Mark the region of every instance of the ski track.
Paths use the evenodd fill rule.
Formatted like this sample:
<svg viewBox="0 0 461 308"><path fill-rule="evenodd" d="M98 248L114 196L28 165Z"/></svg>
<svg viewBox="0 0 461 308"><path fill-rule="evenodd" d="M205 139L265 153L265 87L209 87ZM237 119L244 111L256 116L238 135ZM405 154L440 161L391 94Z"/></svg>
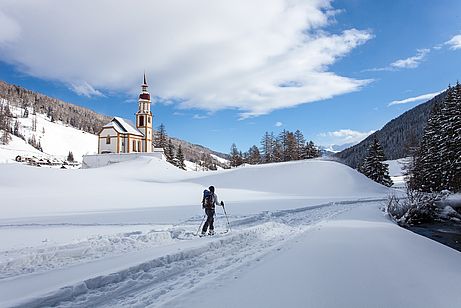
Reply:
<svg viewBox="0 0 461 308"><path fill-rule="evenodd" d="M153 230L144 235L135 232L95 239L95 243L89 242L64 245L51 251L37 251L30 256L28 268L36 268L38 264L46 264L40 268L45 271L55 266L60 267L75 263L86 262L112 254L143 249L177 241L202 241L195 247L165 255L112 274L96 277L65 287L23 304L28 307L56 306L61 307L120 307L124 306L137 307L159 307L165 305L171 299L237 268L258 260L266 254L279 249L285 241L293 238L338 214L365 203L382 201L382 199L325 203L321 205L273 212L264 212L249 216L230 216L232 232L202 239L196 238L195 233L202 217L194 217L167 230ZM0 271L9 270L4 278L21 272L11 264L0 264ZM224 215L218 215L216 229L226 229L226 223ZM18 269L27 262L22 260L17 263ZM23 250L14 253L25 253ZM100 252L104 252L101 257Z"/></svg>

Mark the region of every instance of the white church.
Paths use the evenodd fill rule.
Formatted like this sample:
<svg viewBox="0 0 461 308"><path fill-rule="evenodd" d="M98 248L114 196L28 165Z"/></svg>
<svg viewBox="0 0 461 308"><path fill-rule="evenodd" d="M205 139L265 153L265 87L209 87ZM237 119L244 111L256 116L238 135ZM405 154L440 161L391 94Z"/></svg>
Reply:
<svg viewBox="0 0 461 308"><path fill-rule="evenodd" d="M102 127L98 134L98 155L86 155L83 157L82 168L88 168L99 167L110 164L133 159L140 156L152 156L164 159L163 148L153 148L153 116L151 110L151 101L145 74L144 73L143 83L141 86L141 92L138 101L138 110L136 113L136 126L131 121L119 117L115 117L108 123Z"/></svg>

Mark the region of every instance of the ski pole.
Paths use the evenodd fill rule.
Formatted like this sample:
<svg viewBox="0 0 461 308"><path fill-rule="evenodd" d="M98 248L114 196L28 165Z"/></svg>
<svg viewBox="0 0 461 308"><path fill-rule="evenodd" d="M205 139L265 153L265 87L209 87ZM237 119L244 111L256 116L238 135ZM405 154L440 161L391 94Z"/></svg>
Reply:
<svg viewBox="0 0 461 308"><path fill-rule="evenodd" d="M198 236L199 233L201 228L206 216L206 213L203 217L201 224L200 224L195 236Z"/></svg>
<svg viewBox="0 0 461 308"><path fill-rule="evenodd" d="M231 229L227 214L226 210L225 209L224 203L222 204L224 212L226 218L229 231L231 231Z"/></svg>

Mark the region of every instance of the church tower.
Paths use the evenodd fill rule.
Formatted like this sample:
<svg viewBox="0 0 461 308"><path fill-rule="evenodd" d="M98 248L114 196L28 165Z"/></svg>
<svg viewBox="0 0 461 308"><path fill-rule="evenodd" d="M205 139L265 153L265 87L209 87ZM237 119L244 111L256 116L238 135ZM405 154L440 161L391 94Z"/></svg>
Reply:
<svg viewBox="0 0 461 308"><path fill-rule="evenodd" d="M146 80L146 76L144 72L143 84L141 86L142 90L139 96L138 105L138 110L136 114L136 128L144 134L142 149L140 149L140 152L153 152L152 140L153 142L153 133L152 129L153 125L152 120L153 116L150 110L151 101L149 92L147 90L148 86Z"/></svg>

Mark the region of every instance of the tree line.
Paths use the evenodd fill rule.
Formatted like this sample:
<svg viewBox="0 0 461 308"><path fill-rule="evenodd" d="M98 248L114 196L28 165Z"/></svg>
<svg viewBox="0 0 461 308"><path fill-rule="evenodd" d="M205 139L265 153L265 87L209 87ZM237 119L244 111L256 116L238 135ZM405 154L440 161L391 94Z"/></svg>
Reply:
<svg viewBox="0 0 461 308"><path fill-rule="evenodd" d="M407 177L407 198L401 200L396 197L391 197L388 202L387 209L388 213L401 225L412 225L436 220L440 221L449 220L459 221L461 217L461 209L449 208L450 203L445 203L446 198L451 194L461 192L461 86L458 81L454 87L449 86L442 103L434 104L419 144L412 149L410 161L406 167Z"/></svg>
<svg viewBox="0 0 461 308"><path fill-rule="evenodd" d="M232 168L246 163L251 164L263 164L277 162L282 162L307 159L318 157L321 155L320 151L315 144L311 141L306 142L305 138L300 130L293 132L284 129L277 137L273 132L266 132L260 142L260 147L254 145L250 147L248 151L242 153L237 147L235 143L232 144L230 151L230 164Z"/></svg>
<svg viewBox="0 0 461 308"><path fill-rule="evenodd" d="M410 188L416 190L428 193L439 192L446 190L453 192L461 192L461 86L458 81L454 87L449 86L446 96L442 104L434 105L430 117L428 121L419 147L414 150L413 157L413 162L409 169L410 180L409 181Z"/></svg>

